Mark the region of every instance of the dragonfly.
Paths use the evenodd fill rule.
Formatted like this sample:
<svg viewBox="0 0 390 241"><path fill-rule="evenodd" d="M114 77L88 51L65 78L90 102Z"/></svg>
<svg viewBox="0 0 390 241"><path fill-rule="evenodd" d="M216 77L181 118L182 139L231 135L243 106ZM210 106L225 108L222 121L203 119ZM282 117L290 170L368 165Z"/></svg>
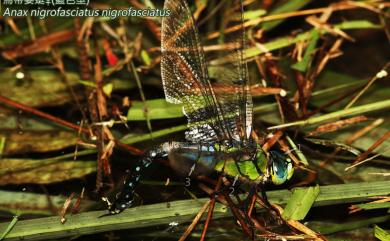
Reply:
<svg viewBox="0 0 390 241"><path fill-rule="evenodd" d="M188 120L188 130L185 134L185 141L181 142L174 141L163 143L147 151L141 158L139 162L127 176L121 189L112 203L107 201L110 214L117 214L132 206L134 198L134 192L145 170L158 158L167 158L172 166L182 170L189 170L197 174L206 172L210 170L222 172L228 176L237 177L255 184L264 184L268 182L278 185L290 179L294 170L292 162L288 155L275 148L265 152L252 135L253 129L253 104L250 89L247 63L244 59L245 42L245 30L243 24L243 2L235 0L240 7L238 20L240 28L233 36L226 37L224 55L225 69L217 78L218 91L209 76L209 70L194 18L186 0L166 0L163 7L170 10L170 16L162 18L161 37L161 75L166 101L183 106L183 112Z"/></svg>

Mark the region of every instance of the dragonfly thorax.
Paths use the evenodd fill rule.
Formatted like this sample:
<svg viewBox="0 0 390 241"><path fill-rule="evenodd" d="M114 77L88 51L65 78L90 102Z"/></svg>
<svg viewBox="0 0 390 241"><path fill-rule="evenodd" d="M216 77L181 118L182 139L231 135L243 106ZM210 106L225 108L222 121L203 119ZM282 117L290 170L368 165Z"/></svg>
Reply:
<svg viewBox="0 0 390 241"><path fill-rule="evenodd" d="M220 157L220 162L218 162L215 168L216 170L224 172L231 176L238 176L243 178L246 180L259 183L264 183L270 181L276 185L282 184L291 178L294 170L291 159L284 153L278 150L273 150L266 153L263 150L260 145L258 145L254 148L250 146L245 148L239 148L233 147L226 150L227 155L223 158Z"/></svg>

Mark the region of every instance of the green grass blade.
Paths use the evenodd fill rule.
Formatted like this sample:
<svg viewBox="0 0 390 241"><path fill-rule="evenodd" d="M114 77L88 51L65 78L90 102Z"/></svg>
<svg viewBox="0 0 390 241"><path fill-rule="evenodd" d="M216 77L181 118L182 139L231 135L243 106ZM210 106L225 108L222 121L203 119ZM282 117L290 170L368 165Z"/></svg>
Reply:
<svg viewBox="0 0 390 241"><path fill-rule="evenodd" d="M312 36L312 31L318 31L314 29L304 33L300 34L295 37L285 37L274 40L264 44L262 48L255 47L249 48L245 50L245 57L246 59L254 57L258 55L263 54L269 51L273 51L279 49L290 46L300 41L309 40ZM358 29L369 28L378 29L382 27L372 23L368 21L362 20L354 20L352 21L347 21L334 25L335 28L343 30L352 29ZM214 60L213 63L223 63L223 61Z"/></svg>
<svg viewBox="0 0 390 241"><path fill-rule="evenodd" d="M131 59L130 64L130 66L137 84L137 85L141 99L144 104L144 108L146 109L147 108L146 104L146 100L142 85L141 80L139 76L133 61ZM146 111L144 111L143 114L145 118L149 132L152 132L151 119L150 121L149 113Z"/></svg>
<svg viewBox="0 0 390 241"><path fill-rule="evenodd" d="M155 131L150 134L146 134L134 136L132 135L123 137L120 141L126 144L132 144L148 140L150 140L153 138L158 138L167 135L172 134L176 132L182 131L188 129L187 124L183 124L185 125L180 125L175 127L164 129L157 131Z"/></svg>
<svg viewBox="0 0 390 241"><path fill-rule="evenodd" d="M4 136L0 136L0 157L3 155L5 147L6 139L6 137Z"/></svg>
<svg viewBox="0 0 390 241"><path fill-rule="evenodd" d="M327 235L343 231L353 230L373 224L385 222L389 220L390 220L390 215L382 215L384 216L380 216L371 218L366 218L358 220L354 219L351 218L352 221L348 221L348 220L342 223L338 222L313 222L307 226L310 226L308 227L324 235Z"/></svg>
<svg viewBox="0 0 390 241"><path fill-rule="evenodd" d="M306 49L302 60L301 61L296 63L291 66L292 68L297 70L301 72L305 72L308 68L314 56L314 52L316 48L316 46L320 37L319 31L314 31L313 30L311 39Z"/></svg>
<svg viewBox="0 0 390 241"><path fill-rule="evenodd" d="M379 101L374 103L363 105L358 106L347 109L345 109L327 114L315 117L309 118L310 119L300 121L292 122L276 126L271 127L268 129L276 129L294 126L299 126L316 124L327 121L331 121L337 119L361 114L365 114L369 112L390 108L390 100L386 100L382 101Z"/></svg>
<svg viewBox="0 0 390 241"><path fill-rule="evenodd" d="M378 209L386 208L390 208L390 202L386 202L382 203L368 203L355 205L358 207L365 210Z"/></svg>
<svg viewBox="0 0 390 241"><path fill-rule="evenodd" d="M101 215L107 213L107 211L99 211L87 212L70 216L65 224L60 224L60 216L19 221L7 236L7 241L18 240L22 239L29 240L45 240L64 237L102 232L111 230L128 229L153 226L158 225L167 225L171 222L191 222L193 218L208 199L209 198L202 198L197 200L188 200L165 203L141 206L128 209L119 215L97 218ZM321 191L314 203L315 206L331 205L341 203L346 203L369 200L369 197L387 195L390 191L390 181L382 181L380 182L365 182L361 183L321 186ZM271 203L285 204L290 198L291 192L288 190L267 191L267 195ZM217 203L213 217L216 219L232 215L222 206ZM10 223L0 223L0 233L7 229ZM382 218L369 221L374 223L383 222L383 216ZM306 188L297 188L305 190Z"/></svg>
<svg viewBox="0 0 390 241"><path fill-rule="evenodd" d="M144 63L148 66L151 64L152 60L147 51L143 50L141 50L141 58Z"/></svg>
<svg viewBox="0 0 390 241"><path fill-rule="evenodd" d="M129 110L127 116L127 121L140 121L146 119L145 112L147 112L147 115L150 120L167 119L174 118L183 117L184 115L182 111L182 105L169 103L164 99L154 99L152 100L148 100L144 103L140 102L132 102L132 105Z"/></svg>
<svg viewBox="0 0 390 241"><path fill-rule="evenodd" d="M28 215L48 216L53 215L53 210L60 210L63 206L64 203L68 197L42 194L39 194L23 191L18 192L14 191L8 191L0 190L0 211L3 212L17 214L21 217ZM89 200L83 200L79 205L80 210L85 210L92 205L96 203Z"/></svg>
<svg viewBox="0 0 390 241"><path fill-rule="evenodd" d="M375 237L382 241L390 241L390 234L376 225L375 225L374 229L374 233Z"/></svg>
<svg viewBox="0 0 390 241"><path fill-rule="evenodd" d="M305 166L309 166L309 163L307 159L303 153L300 149L300 148L296 146L296 145L291 138L287 135L286 134L286 138L290 145L293 149L293 150L297 155L299 159Z"/></svg>
<svg viewBox="0 0 390 241"><path fill-rule="evenodd" d="M258 9L256 10L249 10L244 12L244 17L243 15L244 20L249 20L258 18L266 14L266 10L262 9Z"/></svg>
<svg viewBox="0 0 390 241"><path fill-rule="evenodd" d="M18 220L18 216L16 215L15 215L12 220L8 225L6 229L4 231L0 237L0 241L4 240L5 238L11 231L16 224Z"/></svg>
<svg viewBox="0 0 390 241"><path fill-rule="evenodd" d="M320 192L320 189L318 185L314 187L310 187L306 189L295 189L283 212L283 218L287 220L303 220L309 211Z"/></svg>

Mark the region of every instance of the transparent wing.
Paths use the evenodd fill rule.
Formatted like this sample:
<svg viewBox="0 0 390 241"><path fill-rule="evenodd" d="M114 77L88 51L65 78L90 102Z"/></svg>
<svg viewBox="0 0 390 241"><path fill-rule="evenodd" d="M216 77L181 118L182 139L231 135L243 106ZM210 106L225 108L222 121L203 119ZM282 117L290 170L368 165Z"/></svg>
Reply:
<svg viewBox="0 0 390 241"><path fill-rule="evenodd" d="M234 119L227 118L228 113L224 113L227 109L221 106L224 102L219 103L209 80L208 72L204 57L203 49L200 43L198 35L191 12L185 0L166 0L164 6L165 9L171 10L171 16L163 18L162 25L162 35L161 48L162 54L161 65L162 77L165 95L168 102L175 103L181 103L184 105L183 110L188 119L190 130L186 133L186 137L189 141L196 142L205 142L238 139L238 134Z"/></svg>
<svg viewBox="0 0 390 241"><path fill-rule="evenodd" d="M226 3L231 5L225 7L219 15L222 16L226 23L223 28L233 27L239 30L225 35L221 35L219 42L224 42L224 49L216 56L214 56L214 60L210 62L210 66L213 71L213 77L217 80L216 89L222 89L216 92L217 98L221 106L223 113L230 113L234 120L241 142L251 138L252 124L252 113L253 105L249 87L248 72L247 65L244 59L244 51L246 47L245 33L245 29L243 25L243 5L241 0L233 0Z"/></svg>

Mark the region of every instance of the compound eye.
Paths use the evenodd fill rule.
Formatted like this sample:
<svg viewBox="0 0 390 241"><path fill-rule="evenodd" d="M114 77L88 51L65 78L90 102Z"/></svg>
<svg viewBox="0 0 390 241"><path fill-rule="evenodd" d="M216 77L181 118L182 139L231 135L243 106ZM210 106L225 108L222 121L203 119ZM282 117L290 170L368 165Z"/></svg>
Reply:
<svg viewBox="0 0 390 241"><path fill-rule="evenodd" d="M287 180L291 179L292 176L294 172L294 168L292 163L291 160L287 163Z"/></svg>
<svg viewBox="0 0 390 241"><path fill-rule="evenodd" d="M288 174L288 163L283 161L273 161L271 169L272 167L271 174L272 181L275 185L279 185L282 184L287 180ZM290 164L291 166L291 163Z"/></svg>

